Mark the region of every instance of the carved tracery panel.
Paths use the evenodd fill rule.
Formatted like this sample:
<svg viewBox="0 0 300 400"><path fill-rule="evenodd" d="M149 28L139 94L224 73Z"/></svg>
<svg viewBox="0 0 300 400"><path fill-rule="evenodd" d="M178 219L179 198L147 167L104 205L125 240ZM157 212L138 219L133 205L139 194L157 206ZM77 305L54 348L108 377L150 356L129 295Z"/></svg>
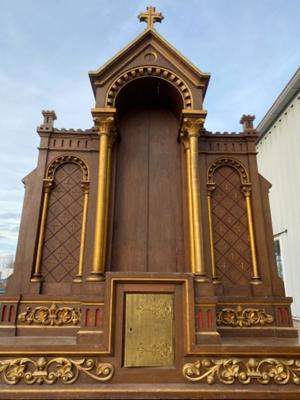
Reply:
<svg viewBox="0 0 300 400"><path fill-rule="evenodd" d="M243 178L240 171L233 165L225 164L215 169L213 176L214 189L211 195L212 229L213 231L213 245L215 260L215 267L216 273L225 287L245 286L250 282L252 269L251 264L251 253L249 237L249 231L245 198L242 188Z"/></svg>
<svg viewBox="0 0 300 400"><path fill-rule="evenodd" d="M45 282L67 282L72 280L75 276L78 268L81 240L82 215L83 211L83 192L81 187L82 177L82 171L80 166L71 162L61 164L56 170L54 177L54 184L50 194L49 201L43 246L43 252L41 264L42 277Z"/></svg>

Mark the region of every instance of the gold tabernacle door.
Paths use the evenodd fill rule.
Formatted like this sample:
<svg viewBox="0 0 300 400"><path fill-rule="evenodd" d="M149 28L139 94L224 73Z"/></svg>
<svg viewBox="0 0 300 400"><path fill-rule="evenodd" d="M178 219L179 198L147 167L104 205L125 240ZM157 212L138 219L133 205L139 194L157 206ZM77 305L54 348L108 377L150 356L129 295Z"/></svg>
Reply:
<svg viewBox="0 0 300 400"><path fill-rule="evenodd" d="M127 293L125 305L125 334L124 367L172 366L174 362L173 333L173 294L133 294Z"/></svg>

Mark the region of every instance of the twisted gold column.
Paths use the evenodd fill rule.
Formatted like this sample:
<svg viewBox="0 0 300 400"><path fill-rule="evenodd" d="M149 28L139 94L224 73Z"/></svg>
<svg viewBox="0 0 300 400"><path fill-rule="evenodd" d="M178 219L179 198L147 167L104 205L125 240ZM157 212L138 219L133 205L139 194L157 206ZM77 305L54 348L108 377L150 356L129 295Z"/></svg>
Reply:
<svg viewBox="0 0 300 400"><path fill-rule="evenodd" d="M83 195L83 210L82 223L81 234L80 247L79 260L78 267L78 271L75 278L72 282L79 283L82 281L83 269L83 263L85 247L86 230L87 218L88 203L89 195L89 181L83 181L81 187L82 185Z"/></svg>
<svg viewBox="0 0 300 400"><path fill-rule="evenodd" d="M107 227L106 216L108 208L107 200L108 182L109 184L108 173L110 169L108 165L108 160L110 163L109 150L109 142L112 136L115 136L114 120L114 116L108 115L106 109L106 115L102 115L104 114L103 110L93 109L92 111L96 125L99 129L99 155L98 178L97 207L96 205L96 219L94 241L94 249L92 270L88 280L95 281L100 281L104 279L105 252L106 246L105 242L107 237L106 232Z"/></svg>
<svg viewBox="0 0 300 400"><path fill-rule="evenodd" d="M250 247L251 251L252 265L252 278L251 283L254 284L260 284L261 282L258 267L256 254L255 239L253 221L252 213L251 198L251 188L248 186L244 186L242 189L245 197L247 214L249 233Z"/></svg>
<svg viewBox="0 0 300 400"><path fill-rule="evenodd" d="M47 215L49 200L50 193L53 186L53 181L48 179L44 179L43 184L43 201L41 219L40 223L38 243L35 263L34 272L31 279L32 282L39 282L41 279L41 266L43 247L44 238Z"/></svg>
<svg viewBox="0 0 300 400"><path fill-rule="evenodd" d="M184 110L181 128L181 137L186 146L187 168L188 198L189 214L190 250L191 248L191 270L196 276L196 280L201 281L207 281L204 265L203 243L201 221L201 210L199 198L200 194L198 170L198 139L200 132L200 130L203 126L206 112L202 110L196 112L192 110Z"/></svg>

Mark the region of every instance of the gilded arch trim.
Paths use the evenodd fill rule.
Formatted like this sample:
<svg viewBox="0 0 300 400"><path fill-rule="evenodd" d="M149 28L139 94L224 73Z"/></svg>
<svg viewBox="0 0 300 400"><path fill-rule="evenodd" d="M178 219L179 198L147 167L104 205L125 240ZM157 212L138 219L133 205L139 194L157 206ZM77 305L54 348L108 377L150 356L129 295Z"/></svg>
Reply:
<svg viewBox="0 0 300 400"><path fill-rule="evenodd" d="M46 175L46 179L52 181L54 180L55 173L58 167L59 167L63 164L68 163L73 163L77 165L81 168L83 175L83 181L89 181L89 170L87 166L86 162L79 157L74 155L68 155L70 154L66 155L63 155L59 156L53 160L52 160L47 169Z"/></svg>
<svg viewBox="0 0 300 400"><path fill-rule="evenodd" d="M228 158L222 158L213 162L208 169L207 184L214 184L214 174L217 169L223 166L228 166L234 168L239 174L241 179L241 183L245 185L250 185L249 176L249 175L246 169L242 164L241 162L234 159Z"/></svg>
<svg viewBox="0 0 300 400"><path fill-rule="evenodd" d="M192 93L187 83L179 76L174 72L168 69L162 67L152 66L139 66L141 67L136 67L124 72L116 78L110 86L107 92L105 102L105 107L115 107L115 103L117 95L122 88L128 83L133 80L145 77L156 77L164 80L168 82L174 86L180 93L182 97L183 103L183 108L188 109L193 108L193 100Z"/></svg>

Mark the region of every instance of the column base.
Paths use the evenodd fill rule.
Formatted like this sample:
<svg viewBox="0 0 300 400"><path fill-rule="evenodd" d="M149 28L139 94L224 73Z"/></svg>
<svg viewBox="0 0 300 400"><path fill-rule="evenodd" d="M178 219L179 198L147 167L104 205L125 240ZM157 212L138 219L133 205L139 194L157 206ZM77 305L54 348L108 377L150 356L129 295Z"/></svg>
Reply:
<svg viewBox="0 0 300 400"><path fill-rule="evenodd" d="M258 285L262 284L262 282L260 278L251 278L250 284L254 285Z"/></svg>
<svg viewBox="0 0 300 400"><path fill-rule="evenodd" d="M33 274L32 279L31 277L31 282L41 282L42 278L41 274Z"/></svg>
<svg viewBox="0 0 300 400"><path fill-rule="evenodd" d="M210 282L210 281L207 277L206 275L196 274L194 274L194 280L195 282L204 283Z"/></svg>
<svg viewBox="0 0 300 400"><path fill-rule="evenodd" d="M101 281L105 281L105 273L101 272L91 272L90 276L87 279L87 281L97 282Z"/></svg>

